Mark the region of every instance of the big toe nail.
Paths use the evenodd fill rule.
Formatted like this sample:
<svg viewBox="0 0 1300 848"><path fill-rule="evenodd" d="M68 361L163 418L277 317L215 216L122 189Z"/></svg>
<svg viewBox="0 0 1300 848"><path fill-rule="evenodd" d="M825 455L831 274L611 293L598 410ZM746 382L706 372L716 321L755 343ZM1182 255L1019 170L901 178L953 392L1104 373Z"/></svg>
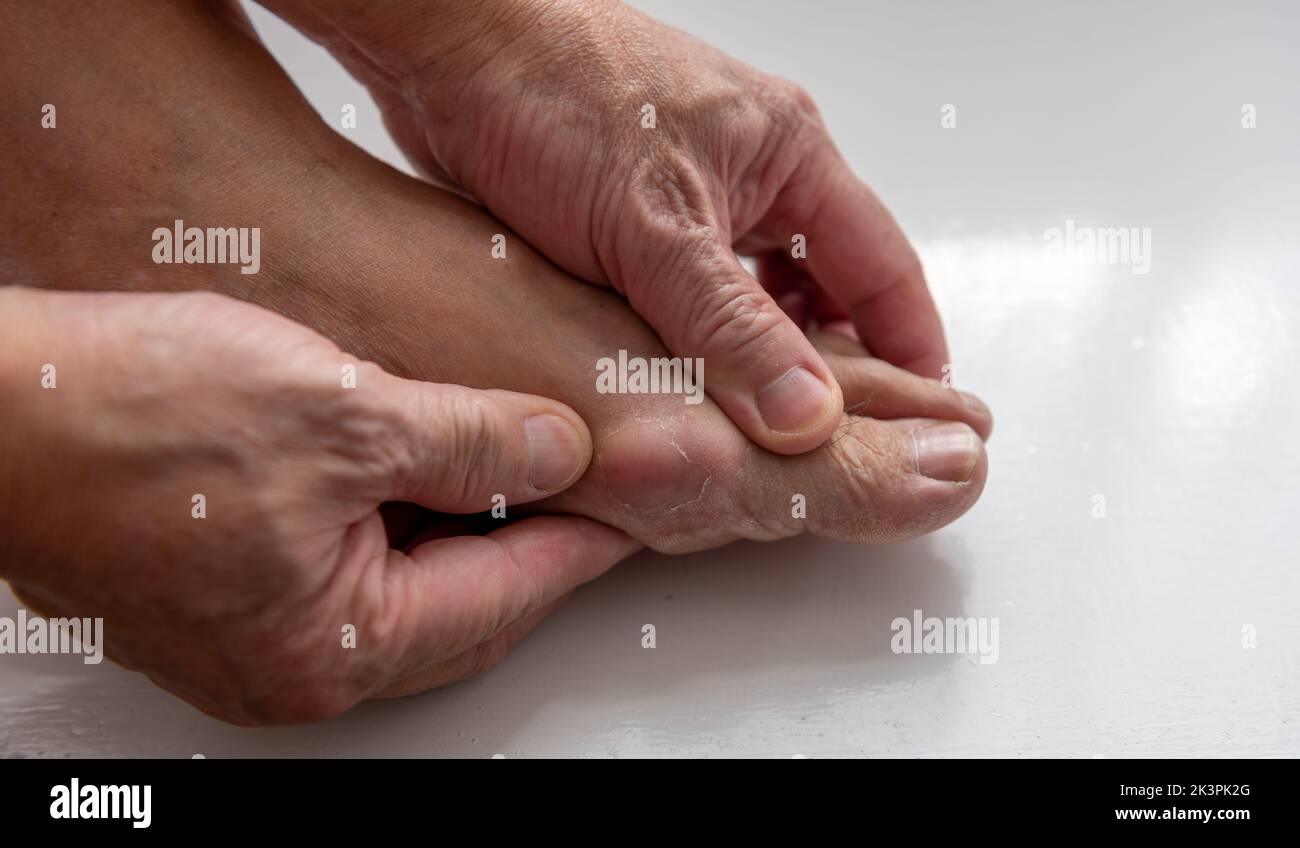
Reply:
<svg viewBox="0 0 1300 848"><path fill-rule="evenodd" d="M974 430L964 423L944 422L923 427L913 432L917 469L919 473L934 480L963 483L969 481L981 452L981 442Z"/></svg>

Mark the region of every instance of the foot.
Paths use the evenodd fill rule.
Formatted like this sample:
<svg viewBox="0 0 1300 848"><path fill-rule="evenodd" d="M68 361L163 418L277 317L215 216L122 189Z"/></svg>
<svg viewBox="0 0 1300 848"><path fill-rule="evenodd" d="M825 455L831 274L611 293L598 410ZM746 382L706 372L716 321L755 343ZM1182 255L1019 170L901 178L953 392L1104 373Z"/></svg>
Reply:
<svg viewBox="0 0 1300 848"><path fill-rule="evenodd" d="M357 187L366 186L363 205L339 214L368 222L355 248L370 252L359 267L385 269L367 282L370 337L350 342L391 370L423 379L532 392L564 401L580 413L591 428L595 448L592 466L576 487L538 506L586 515L620 528L659 551L678 553L713 547L737 539L771 540L808 532L834 539L871 542L898 541L937 529L967 511L983 489L987 464L983 446L993 424L987 408L976 399L868 356L856 339L830 331L812 338L842 387L846 406L835 436L823 447L798 457L772 454L754 445L707 396L698 404L687 403L684 394L604 394L597 390L597 362L603 358L670 356L658 337L616 294L572 280L474 206L369 161L358 161ZM505 236L506 259L492 259L493 236ZM357 262L328 263L346 274Z"/></svg>
<svg viewBox="0 0 1300 848"><path fill-rule="evenodd" d="M815 340L843 389L845 410L833 440L807 455L777 456L754 446L708 398L693 406L680 395L602 394L596 388L596 361L608 356L667 357L662 342L618 295L570 279L479 208L379 164L325 126L257 43L239 25L224 22L175 46L162 32L155 41L187 75L149 81L149 103L121 96L121 79L132 79L131 59L105 47L94 57L104 91L83 84L60 86L59 75L76 71L41 53L15 59L48 63L51 89L64 92L57 131L12 112L0 118L13 146L0 168L0 182L26 197L25 222L57 221L62 238L21 222L0 222L18 235L6 257L14 282L59 281L68 287L175 290L205 285L267 306L317 329L347 350L406 377L542 394L569 404L585 418L596 444L593 464L577 486L540 506L582 514L616 526L662 552L687 552L743 538L769 540L807 532L840 540L891 542L938 529L970 508L984 487L990 413L974 399L868 357L852 338L826 333ZM179 219L196 226L261 228L261 269L254 275L152 262L150 233ZM493 258L494 236L504 236L506 259Z"/></svg>

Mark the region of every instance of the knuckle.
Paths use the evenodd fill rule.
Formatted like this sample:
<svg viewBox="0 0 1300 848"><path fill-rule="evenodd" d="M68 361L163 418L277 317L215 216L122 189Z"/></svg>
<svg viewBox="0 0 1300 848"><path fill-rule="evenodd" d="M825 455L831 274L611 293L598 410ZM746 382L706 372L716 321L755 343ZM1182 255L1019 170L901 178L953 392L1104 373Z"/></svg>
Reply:
<svg viewBox="0 0 1300 848"><path fill-rule="evenodd" d="M497 588L495 593L501 600L495 607L486 627L482 632L484 639L501 632L512 623L531 613L545 596L547 589L537 571L533 557L555 558L563 555L563 551L550 549L539 545L531 556L524 558L510 549L502 546L500 564L496 572Z"/></svg>
<svg viewBox="0 0 1300 848"><path fill-rule="evenodd" d="M702 282L728 271L728 236L719 220L708 179L690 157L676 150L648 156L635 170L625 196L609 204L614 213L613 265L628 272L622 276L626 295L637 311L659 313L693 297Z"/></svg>
<svg viewBox="0 0 1300 848"><path fill-rule="evenodd" d="M439 420L443 422L437 447L440 456L436 465L446 475L439 482L441 490L458 501L467 500L474 492L479 491L492 480L503 460L502 447L505 441L500 419L488 400L475 391L442 393L439 402L441 406Z"/></svg>
<svg viewBox="0 0 1300 848"><path fill-rule="evenodd" d="M338 465L324 464L324 468L335 468L349 479L408 481L420 466L416 439L411 438L409 413L377 387L385 373L374 363L358 363L356 388L329 392L329 401L323 404L307 404L307 419L326 455L342 461Z"/></svg>
<svg viewBox="0 0 1300 848"><path fill-rule="evenodd" d="M786 80L781 80L777 87L780 99L784 112L798 119L820 123L820 113L814 98L802 85Z"/></svg>
<svg viewBox="0 0 1300 848"><path fill-rule="evenodd" d="M715 219L712 210L712 202L705 177L692 158L678 151L670 149L648 157L637 169L632 180L631 204L638 230L652 235L658 233L671 238L680 238L683 233L711 233L715 228Z"/></svg>
<svg viewBox="0 0 1300 848"><path fill-rule="evenodd" d="M725 283L697 293L690 308L689 325L692 329L696 349L728 357L759 356L778 344L784 319L767 294L743 283Z"/></svg>
<svg viewBox="0 0 1300 848"><path fill-rule="evenodd" d="M776 133L787 141L800 140L808 142L824 140L827 136L819 109L812 95L803 87L788 80L772 77L767 92L766 111Z"/></svg>

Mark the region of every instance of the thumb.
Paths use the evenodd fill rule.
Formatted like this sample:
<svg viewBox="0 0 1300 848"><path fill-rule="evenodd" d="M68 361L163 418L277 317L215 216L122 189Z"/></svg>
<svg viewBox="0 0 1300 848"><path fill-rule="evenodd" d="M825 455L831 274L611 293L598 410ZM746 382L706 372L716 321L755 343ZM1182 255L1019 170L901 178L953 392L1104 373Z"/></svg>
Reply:
<svg viewBox="0 0 1300 848"><path fill-rule="evenodd" d="M530 517L485 536L465 536L433 540L417 546L410 555L394 558L379 607L391 629L384 654L376 661L390 674L390 681L376 692L417 684L422 677L428 686L437 682L435 665L474 648L549 608L577 587L596 578L639 549L640 544L617 529L573 514Z"/></svg>
<svg viewBox="0 0 1300 848"><path fill-rule="evenodd" d="M469 513L484 511L495 505L495 496L502 495L507 503L524 503L552 495L574 484L585 471L593 454L590 434L583 420L568 406L546 398L501 390L482 390L389 377L382 389L396 398L402 436L408 442L415 463L391 483L390 499L408 501L440 512Z"/></svg>
<svg viewBox="0 0 1300 848"><path fill-rule="evenodd" d="M843 406L841 392L826 364L802 331L740 263L731 249L707 233L681 240L671 261L626 263L636 276L622 281L633 308L653 326L674 355L702 357L707 368L705 384L709 395L753 442L776 453L793 454L809 451L827 441L838 423ZM654 269L644 274L634 269Z"/></svg>

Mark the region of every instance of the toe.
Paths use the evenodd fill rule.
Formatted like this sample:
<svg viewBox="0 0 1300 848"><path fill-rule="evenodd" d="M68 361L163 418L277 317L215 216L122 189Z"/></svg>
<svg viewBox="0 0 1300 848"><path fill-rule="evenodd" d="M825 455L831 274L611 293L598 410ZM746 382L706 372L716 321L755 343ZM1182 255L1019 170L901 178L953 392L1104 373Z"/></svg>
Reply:
<svg viewBox="0 0 1300 848"><path fill-rule="evenodd" d="M987 440L991 434L993 425L992 415L987 406L975 395L944 386L940 381L919 376L880 360L863 355L847 355L847 346L857 344L841 336L830 345L822 346L822 352L843 392L846 412L852 415L882 419L927 418L961 422L968 425L983 439Z"/></svg>
<svg viewBox="0 0 1300 848"><path fill-rule="evenodd" d="M884 421L850 416L831 443L805 464L803 481L806 489L807 525L815 534L847 541L872 542L900 541L937 530L965 513L981 495L987 474L987 460L982 440L970 426L961 422L926 419L903 419Z"/></svg>

